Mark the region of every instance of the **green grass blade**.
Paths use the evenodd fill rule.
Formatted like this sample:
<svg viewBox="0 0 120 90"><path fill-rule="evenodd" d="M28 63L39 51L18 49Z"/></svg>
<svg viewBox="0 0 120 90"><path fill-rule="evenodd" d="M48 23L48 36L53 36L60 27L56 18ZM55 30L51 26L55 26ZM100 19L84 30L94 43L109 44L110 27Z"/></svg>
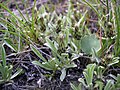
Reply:
<svg viewBox="0 0 120 90"><path fill-rule="evenodd" d="M10 48L16 52L17 51L17 47L14 45L10 39L5 38L4 43Z"/></svg>
<svg viewBox="0 0 120 90"><path fill-rule="evenodd" d="M84 0L81 1L83 1L93 10L95 11L99 18L99 13L98 12L88 1Z"/></svg>
<svg viewBox="0 0 120 90"><path fill-rule="evenodd" d="M12 79L19 75L22 71L22 69L20 69L12 75L10 79Z"/></svg>
<svg viewBox="0 0 120 90"><path fill-rule="evenodd" d="M3 45L2 47L2 58L4 68L6 65L6 53Z"/></svg>
<svg viewBox="0 0 120 90"><path fill-rule="evenodd" d="M53 43L50 39L46 38L46 40L47 44L46 44L53 52L57 53L57 50Z"/></svg>
<svg viewBox="0 0 120 90"><path fill-rule="evenodd" d="M41 59L45 62L47 61L37 49L32 45L30 45L31 50Z"/></svg>

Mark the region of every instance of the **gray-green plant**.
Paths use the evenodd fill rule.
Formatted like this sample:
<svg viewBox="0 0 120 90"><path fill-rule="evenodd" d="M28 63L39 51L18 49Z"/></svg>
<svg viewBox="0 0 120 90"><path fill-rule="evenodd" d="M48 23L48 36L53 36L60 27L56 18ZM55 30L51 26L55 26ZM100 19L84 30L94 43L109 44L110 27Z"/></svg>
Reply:
<svg viewBox="0 0 120 90"><path fill-rule="evenodd" d="M84 85L85 87L86 88L90 90L93 90L93 80L94 76L93 78L94 74L94 70L96 66L96 64L88 64L86 69L83 71L83 76L84 74L85 79L81 78L80 77L78 81Z"/></svg>
<svg viewBox="0 0 120 90"><path fill-rule="evenodd" d="M98 87L98 90L114 90L116 89L112 89L113 85L112 80L108 80L105 86L103 83L104 82L98 81L96 81L96 83L95 87Z"/></svg>
<svg viewBox="0 0 120 90"><path fill-rule="evenodd" d="M0 64L0 75L1 79L0 77L0 83L3 83L8 82L13 79L17 76L22 72L22 69L20 69L16 72L13 74L12 73L13 65L9 64L11 65L7 65L6 59L6 55L5 50L3 45L2 48L2 60Z"/></svg>
<svg viewBox="0 0 120 90"><path fill-rule="evenodd" d="M101 81L96 81L96 85L94 86L97 86L99 90L119 90L120 88L119 84L120 85L119 79L119 75L118 74L116 78L114 75L114 79L116 80L107 80L107 83L104 85L105 84Z"/></svg>
<svg viewBox="0 0 120 90"><path fill-rule="evenodd" d="M105 68L106 67L101 66L97 66L95 72L96 75L98 79L103 79L103 72Z"/></svg>
<svg viewBox="0 0 120 90"><path fill-rule="evenodd" d="M52 70L53 72L53 76L57 70L60 70L61 72L60 80L63 81L66 75L66 71L68 68L72 68L76 67L76 66L72 60L73 59L70 59L68 54L66 53L60 53L58 52L58 48L50 39L46 38L46 42L48 43L44 44L49 47L51 50L54 57L48 57L51 59L46 60L41 53L37 50L35 46L31 45L31 49L41 60L42 58L42 62L38 61L33 61L32 63L41 67L47 70Z"/></svg>
<svg viewBox="0 0 120 90"><path fill-rule="evenodd" d="M119 78L120 80L120 76L118 73L117 77L113 75L109 75L114 79L109 79L106 81L106 85L105 83L104 85L105 82L102 81L104 81L103 76L104 78L103 73L103 71L104 67L100 66L95 65L97 64L88 64L87 68L83 71L84 78L83 76L83 78L79 78L78 80L80 83L79 82L78 86L72 83L70 83L72 89L75 90L84 90L82 89L87 90L85 89L91 90L95 90L93 89L100 90L119 90L120 88L120 83ZM96 79L92 78L94 77L97 76L97 78Z"/></svg>

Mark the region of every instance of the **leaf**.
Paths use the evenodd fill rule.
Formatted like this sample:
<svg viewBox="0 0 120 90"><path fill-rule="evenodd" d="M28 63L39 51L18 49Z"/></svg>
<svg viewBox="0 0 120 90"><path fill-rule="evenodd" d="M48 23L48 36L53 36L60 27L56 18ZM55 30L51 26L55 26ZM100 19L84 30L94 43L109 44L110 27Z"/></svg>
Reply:
<svg viewBox="0 0 120 90"><path fill-rule="evenodd" d="M73 68L78 66L74 63L69 64L65 65L65 68Z"/></svg>
<svg viewBox="0 0 120 90"><path fill-rule="evenodd" d="M49 47L53 52L57 53L57 49L54 45L52 41L50 39L46 38L46 42L48 43L44 44Z"/></svg>
<svg viewBox="0 0 120 90"><path fill-rule="evenodd" d="M47 70L53 70L50 68L45 66L38 61L33 61L32 64L37 65Z"/></svg>
<svg viewBox="0 0 120 90"><path fill-rule="evenodd" d="M43 62L42 64L43 66L48 68L54 71L55 71L57 67L55 61L54 60L50 60L47 62Z"/></svg>
<svg viewBox="0 0 120 90"><path fill-rule="evenodd" d="M114 58L113 59L107 66L108 66L108 67L113 65L117 63L119 63L119 57L117 58L118 57Z"/></svg>
<svg viewBox="0 0 120 90"><path fill-rule="evenodd" d="M74 84L70 83L71 88L74 90L79 90L77 88Z"/></svg>
<svg viewBox="0 0 120 90"><path fill-rule="evenodd" d="M84 0L81 1L83 1L93 10L95 11L98 16L100 16L98 11L92 6L94 5L91 5L88 1Z"/></svg>
<svg viewBox="0 0 120 90"><path fill-rule="evenodd" d="M81 82L78 86L78 90L82 90L82 85Z"/></svg>
<svg viewBox="0 0 120 90"><path fill-rule="evenodd" d="M66 69L64 67L61 71L62 73L60 77L60 79L62 82L65 78L66 74Z"/></svg>
<svg viewBox="0 0 120 90"><path fill-rule="evenodd" d="M83 74L86 80L88 86L90 86L92 84L93 76L94 71L96 64L88 64L87 67L88 68L84 70Z"/></svg>
<svg viewBox="0 0 120 90"><path fill-rule="evenodd" d="M12 75L10 79L12 79L19 75L22 71L22 69L19 69L17 72Z"/></svg>
<svg viewBox="0 0 120 90"><path fill-rule="evenodd" d="M14 66L10 65L7 71L6 71L9 76L7 77L10 79L12 72L13 67Z"/></svg>
<svg viewBox="0 0 120 90"><path fill-rule="evenodd" d="M90 85L90 82L88 74L85 72L83 72L83 74L86 80L87 85ZM90 78L91 78L91 77L90 76Z"/></svg>
<svg viewBox="0 0 120 90"><path fill-rule="evenodd" d="M105 90L111 90L112 85L112 81L110 80L109 79L104 89Z"/></svg>
<svg viewBox="0 0 120 90"><path fill-rule="evenodd" d="M65 32L66 36L65 37L64 44L65 42L65 47L69 46L68 45L69 39L69 29L66 29Z"/></svg>
<svg viewBox="0 0 120 90"><path fill-rule="evenodd" d="M71 44L74 48L76 52L78 49L74 42L71 41Z"/></svg>
<svg viewBox="0 0 120 90"><path fill-rule="evenodd" d="M55 61L54 62L58 65L62 64L61 63L57 57L51 59Z"/></svg>
<svg viewBox="0 0 120 90"><path fill-rule="evenodd" d="M78 81L84 85L86 88L87 86L83 78L79 78Z"/></svg>
<svg viewBox="0 0 120 90"><path fill-rule="evenodd" d="M32 45L30 45L31 50L41 59L45 62L47 61L37 49Z"/></svg>
<svg viewBox="0 0 120 90"><path fill-rule="evenodd" d="M96 69L96 73L98 78L102 78L102 76L104 68L103 66L97 66Z"/></svg>
<svg viewBox="0 0 120 90"><path fill-rule="evenodd" d="M93 33L92 35L88 35L81 38L81 47L82 51L88 54L92 54L93 51L92 51L94 48L95 52L98 52L99 51L101 47L100 44L100 39L99 41Z"/></svg>
<svg viewBox="0 0 120 90"><path fill-rule="evenodd" d="M4 80L0 80L0 84L3 84L4 82Z"/></svg>
<svg viewBox="0 0 120 90"><path fill-rule="evenodd" d="M80 27L81 22L86 21L84 19L88 11L87 9L80 19L77 24L78 27Z"/></svg>
<svg viewBox="0 0 120 90"><path fill-rule="evenodd" d="M103 85L104 87L103 82L99 81L95 81L96 85L94 86L99 87L99 90L103 90Z"/></svg>
<svg viewBox="0 0 120 90"><path fill-rule="evenodd" d="M18 18L20 17L18 17L8 8L1 3L0 2L0 7L4 9L12 16L14 17L12 18L14 18L20 22L21 24L26 25L22 22L23 21ZM23 27L24 29L26 28L24 27Z"/></svg>
<svg viewBox="0 0 120 90"><path fill-rule="evenodd" d="M20 20L13 12L1 3L0 2L0 7L1 7L6 10L6 11L10 13L10 15L11 15L17 19Z"/></svg>
<svg viewBox="0 0 120 90"><path fill-rule="evenodd" d="M102 61L101 60L98 56L94 48L93 47L92 54L93 59L95 59L95 60L98 64Z"/></svg>
<svg viewBox="0 0 120 90"><path fill-rule="evenodd" d="M117 83L119 83L120 85L120 74L118 74L117 77Z"/></svg>
<svg viewBox="0 0 120 90"><path fill-rule="evenodd" d="M5 50L3 45L2 47L2 58L4 68L6 65L6 55Z"/></svg>
<svg viewBox="0 0 120 90"><path fill-rule="evenodd" d="M40 12L42 14L46 13L46 10L44 5L41 5Z"/></svg>
<svg viewBox="0 0 120 90"><path fill-rule="evenodd" d="M17 50L16 46L11 42L13 41L9 41L11 40L6 38L5 39L4 41L6 45L10 48L15 51L17 51Z"/></svg>
<svg viewBox="0 0 120 90"><path fill-rule="evenodd" d="M8 75L7 77L8 73L8 66L3 66L2 69L1 74L2 72L2 80L3 78L5 82L8 78L7 79Z"/></svg>

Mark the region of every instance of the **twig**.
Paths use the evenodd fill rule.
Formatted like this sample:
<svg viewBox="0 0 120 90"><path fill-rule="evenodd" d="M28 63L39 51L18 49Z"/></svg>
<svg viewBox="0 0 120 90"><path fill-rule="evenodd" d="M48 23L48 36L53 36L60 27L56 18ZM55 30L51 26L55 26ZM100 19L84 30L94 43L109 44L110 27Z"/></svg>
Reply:
<svg viewBox="0 0 120 90"><path fill-rule="evenodd" d="M12 54L6 56L7 58L21 54L30 52L33 51L29 49L29 50L24 51L16 53L12 53ZM49 49L46 47L40 47L42 48L37 48L41 53L51 58L51 56L41 50L42 49Z"/></svg>
<svg viewBox="0 0 120 90"><path fill-rule="evenodd" d="M100 1L103 5L107 7L107 5L101 0Z"/></svg>

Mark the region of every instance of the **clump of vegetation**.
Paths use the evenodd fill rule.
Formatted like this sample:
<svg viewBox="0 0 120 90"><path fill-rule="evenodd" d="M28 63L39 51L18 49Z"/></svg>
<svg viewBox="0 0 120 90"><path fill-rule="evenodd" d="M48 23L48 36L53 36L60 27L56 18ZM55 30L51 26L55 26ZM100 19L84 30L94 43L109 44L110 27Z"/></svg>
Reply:
<svg viewBox="0 0 120 90"><path fill-rule="evenodd" d="M4 47L2 47L2 63L0 63L0 68L1 78L0 82L1 84L4 83L8 82L14 78L22 72L22 69L20 69L15 73L12 75L12 71L13 67L12 65L7 65L6 62L6 55Z"/></svg>
<svg viewBox="0 0 120 90"><path fill-rule="evenodd" d="M42 4L39 9L37 7L38 5L35 0L31 10L31 14L27 13L23 14L18 5L16 3L16 8L19 12L19 16L12 12L5 4L1 3L0 5L1 13L5 10L9 15L2 14L0 15L1 35L3 35L2 42L1 47L2 45L2 53L1 53L3 65L0 63L0 70L2 81L7 82L9 81L19 74L23 70L19 70L12 76L13 71L12 70L14 65L9 62L10 66L7 66L5 56L5 49L9 59L11 57L17 58L17 55L26 54L27 51L33 53L28 56L29 63L33 67L37 67L38 73L42 70L49 73L42 73L44 77L48 79L52 82L52 80L54 81L56 77L59 77L60 82L63 83L69 76L72 77L70 71L71 69L73 73L77 69L79 73L78 77L76 81L69 81L69 84L73 90L113 90L120 89L120 82L119 67L120 61L119 63L119 58L120 48L119 50L120 42L120 6L116 0L106 0L105 2L101 0L88 0L90 1L84 0L68 0L65 5L61 6L64 10L64 12L60 13L57 12L57 6L59 3L55 5L49 2L51 5L46 4ZM39 82L39 89L41 84ZM45 51L41 49L43 47ZM24 68L28 68L25 65ZM37 58L33 58L32 55L35 57ZM81 73L79 71L83 72Z"/></svg>

